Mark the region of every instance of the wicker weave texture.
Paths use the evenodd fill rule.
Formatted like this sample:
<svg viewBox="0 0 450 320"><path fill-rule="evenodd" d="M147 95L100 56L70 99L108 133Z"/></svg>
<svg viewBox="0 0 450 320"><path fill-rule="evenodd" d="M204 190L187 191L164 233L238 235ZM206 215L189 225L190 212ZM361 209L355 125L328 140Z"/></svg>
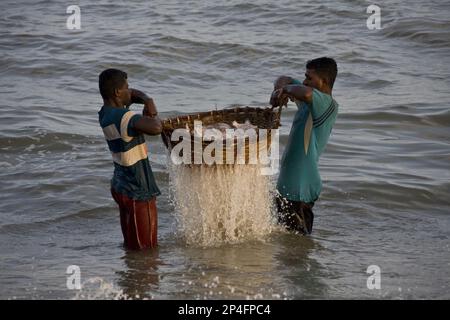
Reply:
<svg viewBox="0 0 450 320"><path fill-rule="evenodd" d="M235 164L244 152L245 156L245 164L253 163L255 154L254 156L255 149L257 159L262 148L266 147L268 151L271 143L271 129L277 129L280 124L281 109L252 107L238 107L231 109L217 110L173 117L163 120L162 139L169 151L181 141L171 141L172 132L177 129L185 129L189 128L191 133L191 157L192 163L194 163L195 153L198 155L199 148L194 145L194 137L193 132L195 120L202 121L202 127L219 123L225 123L232 127L233 120L242 124L248 119L252 125L257 127L255 131L258 137L257 141L245 136L245 143L235 138L232 141L223 139L223 163L227 163L232 153L234 159L230 162ZM267 139L260 144L259 129L267 129ZM207 146L211 144L211 141L204 141L203 139L200 153L203 152ZM215 156L213 151L212 156Z"/></svg>

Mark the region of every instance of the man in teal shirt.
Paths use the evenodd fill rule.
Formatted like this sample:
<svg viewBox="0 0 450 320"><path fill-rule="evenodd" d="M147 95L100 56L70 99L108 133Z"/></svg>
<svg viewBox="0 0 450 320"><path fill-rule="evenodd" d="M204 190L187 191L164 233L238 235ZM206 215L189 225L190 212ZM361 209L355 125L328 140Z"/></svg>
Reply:
<svg viewBox="0 0 450 320"><path fill-rule="evenodd" d="M337 66L335 60L325 57L321 57L307 62L306 67L305 79L303 83L291 77L281 76L275 82L271 100L273 106L287 105L288 99L295 102L298 108L294 118L287 145L282 158L277 186L278 194L276 198L279 222L286 226L288 230L295 231L305 234L311 234L314 217L312 210L314 203L319 197L322 187L318 166L319 158L326 145L338 113L338 104L332 97L332 89L337 73Z"/></svg>

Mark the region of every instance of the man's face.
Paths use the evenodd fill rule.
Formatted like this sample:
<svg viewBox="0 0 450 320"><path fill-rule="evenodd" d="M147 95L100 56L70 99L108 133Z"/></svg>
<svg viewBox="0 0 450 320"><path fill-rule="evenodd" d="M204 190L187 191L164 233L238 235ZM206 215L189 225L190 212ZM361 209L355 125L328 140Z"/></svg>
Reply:
<svg viewBox="0 0 450 320"><path fill-rule="evenodd" d="M117 92L118 97L123 104L124 105L130 105L131 103L131 93L129 89L128 82L126 79L125 82L122 88L118 89Z"/></svg>
<svg viewBox="0 0 450 320"><path fill-rule="evenodd" d="M317 89L322 92L325 85L325 82L321 79L315 71L314 69L307 69L305 75L305 79L303 82L304 85Z"/></svg>

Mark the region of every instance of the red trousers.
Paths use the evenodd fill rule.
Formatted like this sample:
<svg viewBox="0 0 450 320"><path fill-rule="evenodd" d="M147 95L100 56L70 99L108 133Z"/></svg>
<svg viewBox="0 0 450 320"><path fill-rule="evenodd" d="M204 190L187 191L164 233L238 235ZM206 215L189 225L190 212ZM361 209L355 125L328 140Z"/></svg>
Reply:
<svg viewBox="0 0 450 320"><path fill-rule="evenodd" d="M120 212L120 220L122 232L124 239L124 244L127 249L136 249L153 248L157 246L157 217L156 198L145 201L135 200L128 197L111 189L112 196L119 206Z"/></svg>

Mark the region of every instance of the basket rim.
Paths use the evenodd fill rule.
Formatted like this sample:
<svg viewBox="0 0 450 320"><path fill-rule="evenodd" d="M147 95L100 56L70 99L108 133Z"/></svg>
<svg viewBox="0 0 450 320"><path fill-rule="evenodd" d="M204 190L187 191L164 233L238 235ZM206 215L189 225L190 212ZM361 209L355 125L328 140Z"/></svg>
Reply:
<svg viewBox="0 0 450 320"><path fill-rule="evenodd" d="M205 111L188 114L178 115L163 119L162 120L163 130L173 129L173 125L179 125L187 121L201 120L202 119L209 116L215 117L216 116L222 116L228 114L234 114L232 113L240 114L243 112L251 114L252 113L271 113L276 115L275 121L280 118L281 108L276 112L273 107L261 107L239 106L241 107L224 108L224 109Z"/></svg>

